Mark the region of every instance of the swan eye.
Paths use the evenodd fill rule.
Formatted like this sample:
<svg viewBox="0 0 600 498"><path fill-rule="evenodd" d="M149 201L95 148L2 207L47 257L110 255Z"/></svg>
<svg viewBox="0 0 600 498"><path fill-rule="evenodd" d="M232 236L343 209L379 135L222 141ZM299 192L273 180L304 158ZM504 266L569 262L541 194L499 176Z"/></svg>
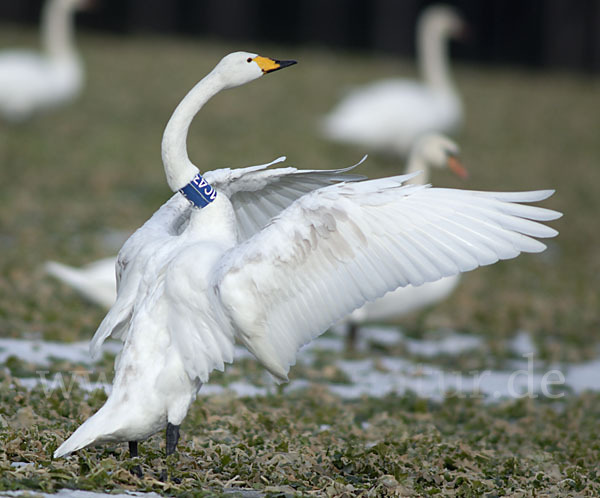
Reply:
<svg viewBox="0 0 600 498"><path fill-rule="evenodd" d="M248 63L251 63L252 62L252 58L249 57L247 60Z"/></svg>

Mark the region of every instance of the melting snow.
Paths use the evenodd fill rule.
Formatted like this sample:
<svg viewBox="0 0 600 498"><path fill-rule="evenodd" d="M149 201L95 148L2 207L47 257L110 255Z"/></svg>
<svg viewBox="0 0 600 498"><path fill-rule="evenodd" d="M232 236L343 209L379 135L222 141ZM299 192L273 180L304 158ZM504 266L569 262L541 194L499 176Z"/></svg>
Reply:
<svg viewBox="0 0 600 498"><path fill-rule="evenodd" d="M13 491L0 491L0 497L31 497L31 496L47 498L103 498L107 497L114 498L129 498L133 497L156 498L161 498L161 496L153 492L149 493L145 493L129 491L125 493L115 494L109 494L78 490L67 489L63 489L54 494L38 492L33 493L29 490Z"/></svg>
<svg viewBox="0 0 600 498"><path fill-rule="evenodd" d="M406 339L404 342L407 349L411 354L429 357L433 357L440 354L446 354L455 355L470 350L476 349L481 347L483 343L482 338L470 335L460 334L450 331L440 339L430 340L424 340Z"/></svg>
<svg viewBox="0 0 600 498"><path fill-rule="evenodd" d="M515 336L509 343L509 346L512 351L518 355L522 356L528 354L537 354L537 348L534 343L529 333L521 330Z"/></svg>
<svg viewBox="0 0 600 498"><path fill-rule="evenodd" d="M345 398L357 398L363 396L383 396L393 393L401 394L411 391L422 397L440 399L449 391L458 396L484 396L490 400L509 397L548 395L566 393L565 385L577 393L586 390L600 391L600 358L586 363L559 365L542 368L535 360L536 348L528 333L521 330L507 346L524 359L511 362L509 370L488 370L466 373L453 372L428 363L419 363L399 357L381 357L356 360L338 359L333 361L351 382L347 384L326 384L331 391ZM481 338L450 331L436 339L419 340L405 337L397 328L364 328L358 348L365 350L370 342L389 344L401 342L411 353L430 358L438 354L452 355L484 347ZM34 340L0 339L0 364L13 355L26 361L46 366L52 358L64 359L79 363L91 363L87 342L63 343ZM57 388L69 391L75 381L88 391L100 388L108 392L111 386L105 382L90 382L86 376L48 375L41 372L37 378L18 379L20 383L29 389L41 383L45 389ZM200 396L208 396L227 393L237 396L263 396L277 391L274 383L262 387L243 381L235 381L226 386L209 383L201 388ZM319 351L343 351L344 337L333 334L312 342L300 352L299 361L311 365ZM305 379L296 379L283 387L285 393L309 387L312 383ZM121 342L108 342L105 349L114 353L119 351ZM252 357L243 347L236 347L236 358Z"/></svg>
<svg viewBox="0 0 600 498"><path fill-rule="evenodd" d="M35 340L27 340L7 338L0 338L0 363L5 363L9 356L15 356L25 361L41 365L49 365L52 358L70 361L76 363L88 363L92 362L89 352L89 341L83 341L70 343ZM117 354L121 347L121 343L114 341L107 341L103 350Z"/></svg>
<svg viewBox="0 0 600 498"><path fill-rule="evenodd" d="M565 365L564 369L566 381L566 384L573 388L575 392L582 392L586 390L596 391L600 390L600 359L596 359L591 361L579 364L571 364Z"/></svg>
<svg viewBox="0 0 600 498"><path fill-rule="evenodd" d="M37 492L33 493L29 490L11 491L0 491L0 497L19 497L28 498L33 496L37 498L129 498L133 497L152 498L162 498L161 495L152 492L148 493L129 491L117 494L100 493L87 491L67 489L63 489L54 494ZM238 488L229 488L221 490L223 495L227 495L231 494L237 496L241 496L244 498L258 498L265 495L252 489Z"/></svg>

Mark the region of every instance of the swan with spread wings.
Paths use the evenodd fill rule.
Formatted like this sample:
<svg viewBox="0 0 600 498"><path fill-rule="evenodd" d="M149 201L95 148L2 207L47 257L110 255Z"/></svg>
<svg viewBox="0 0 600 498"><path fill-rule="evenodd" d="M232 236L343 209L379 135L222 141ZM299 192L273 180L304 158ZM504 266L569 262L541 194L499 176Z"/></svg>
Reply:
<svg viewBox="0 0 600 498"><path fill-rule="evenodd" d="M83 424L54 452L58 458L94 443L129 441L131 455L137 455L137 443L166 427L166 454L174 453L179 436L179 427L200 388L214 369L222 370L234 357L234 341L243 344L278 381L285 381L298 349L353 310L399 286L421 284L516 256L521 252L541 252L546 246L535 238L553 237L558 233L540 222L559 218L559 212L520 203L541 201L553 194L550 190L513 193L468 191L407 184L411 174L366 181L343 170L319 171L266 166L211 171L202 176L187 155L186 139L191 122L204 103L220 91L258 79L262 75L291 65L296 61L279 61L243 51L225 56L210 73L192 89L175 110L166 127L162 143L162 157L168 184L175 194L123 245L117 260L117 299L92 338L91 351L97 354L109 335L125 342L116 362L113 388L105 404Z"/></svg>

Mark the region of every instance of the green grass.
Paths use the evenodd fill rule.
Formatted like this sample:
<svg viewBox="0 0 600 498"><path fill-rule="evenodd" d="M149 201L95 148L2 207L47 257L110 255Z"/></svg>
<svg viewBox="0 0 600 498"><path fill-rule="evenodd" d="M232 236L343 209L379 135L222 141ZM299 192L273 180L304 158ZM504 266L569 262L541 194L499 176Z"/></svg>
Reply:
<svg viewBox="0 0 600 498"><path fill-rule="evenodd" d="M178 101L227 52L241 48L283 58L298 58L299 65L216 97L193 123L189 139L190 158L203 170L259 164L287 154L289 164L304 168L332 168L354 164L366 150L329 143L318 137L317 118L331 108L346 88L393 74L415 74L413 65L392 58L321 50L140 37L119 38L85 34L79 37L88 72L86 89L76 102L17 126L0 125L0 336L32 336L67 341L89 339L104 313L43 274L41 266L48 258L79 265L117 252L104 238L112 230L131 232L170 196L160 162L160 139L165 124ZM145 480L134 479L125 469L122 446L87 450L72 460L52 462L49 455L62 439L101 403L101 396L46 399L41 393L9 388L10 380L3 373L0 466L0 488L57 489L64 486L91 489L145 489L173 493L218 490L229 481L261 489L339 494L364 489L385 493L453 493L461 496L527 494L577 495L598 492L596 422L600 408L598 395L572 396L550 405L539 400L488 406L472 401L450 399L438 405L411 397L344 402L319 390L291 396L240 400L218 397L197 403L187 419L179 457L171 462L173 473L184 479L180 485L160 483L151 477L160 464L160 436L141 446ZM466 126L459 140L471 177L465 184L443 173L432 178L436 185L496 190L556 188L558 193L543 205L565 212L564 218L551 224L561 232L542 255L527 255L467 274L452 297L423 317L408 317L403 323L411 334L447 326L484 337L492 352L502 355L502 342L520 328L530 330L545 361L593 358L598 347L600 260L597 214L600 206L600 80L565 74L548 74L522 70L459 66L455 75L466 104ZM399 173L404 166L396 160L372 154L358 172L374 177ZM36 46L35 33L4 26L0 33L0 46ZM18 424L20 409L30 410L32 423L22 428ZM35 469L9 469L10 461L33 461ZM489 368L496 359L477 358L477 367ZM13 374L36 367L12 364ZM332 427L320 432L322 423Z"/></svg>

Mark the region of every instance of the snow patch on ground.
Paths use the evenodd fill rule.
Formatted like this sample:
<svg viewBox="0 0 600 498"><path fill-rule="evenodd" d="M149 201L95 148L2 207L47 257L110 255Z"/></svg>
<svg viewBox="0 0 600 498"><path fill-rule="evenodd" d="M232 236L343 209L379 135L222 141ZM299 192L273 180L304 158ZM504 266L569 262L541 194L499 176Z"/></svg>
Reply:
<svg viewBox="0 0 600 498"><path fill-rule="evenodd" d="M351 380L348 384L330 383L325 385L333 392L345 398L358 398L365 395L379 397L394 393L401 394L412 392L424 398L440 399L450 392L457 396L482 397L491 400L510 397L539 396L560 396L571 390L578 392L586 390L600 391L600 358L584 363L547 366L535 361L536 347L528 332L521 331L506 345L514 352L524 358L512 361L506 370L488 370L463 373L446 370L435 365L391 356L356 360L336 359L331 361ZM438 354L455 355L484 347L480 338L451 331L436 338L420 340L405 337L400 330L390 327L367 327L362 332L359 348L365 351L369 343L393 344L400 342L413 354L432 359ZM35 340L0 339L0 362L5 362L9 356L16 356L25 361L45 366L54 358L63 359L78 363L91 364L87 342L64 343ZM55 388L68 392L75 382L88 391L103 389L109 393L111 386L106 382L92 382L82 374L48 374L41 370L38 377L19 379L18 382L28 388L41 384L46 391ZM200 396L229 394L242 397L265 396L278 391L274 383L265 387L238 380L226 386L209 383L201 387ZM344 347L344 336L332 334L312 342L299 353L299 362L311 365L319 352L342 352ZM296 379L282 388L284 393L306 388L312 383L305 379ZM121 342L109 341L104 349L116 354L121 348ZM235 359L253 357L243 347L236 347Z"/></svg>
<svg viewBox="0 0 600 498"><path fill-rule="evenodd" d="M5 363L10 356L15 356L25 361L45 366L50 364L52 359L67 360L76 363L90 363L93 361L90 356L89 349L89 341L83 341L71 343L5 338L0 338L0 363ZM120 351L122 343L114 341L107 341L102 350L116 354Z"/></svg>
<svg viewBox="0 0 600 498"><path fill-rule="evenodd" d="M411 354L428 357L433 357L440 354L455 355L467 351L482 347L483 342L481 338L470 335L462 334L450 331L439 339L427 340L405 339L404 342L407 349Z"/></svg>
<svg viewBox="0 0 600 498"><path fill-rule="evenodd" d="M510 342L509 340L509 347L512 351L514 353L520 356L523 356L529 354L537 354L537 348L530 335L527 331L520 330Z"/></svg>
<svg viewBox="0 0 600 498"><path fill-rule="evenodd" d="M0 491L0 497L31 497L31 496L47 498L103 498L107 497L114 498L129 498L133 497L156 498L162 498L161 495L152 492L148 493L134 492L129 492L117 494L109 494L78 490L67 489L63 489L54 494L38 492L31 492L30 490L12 491Z"/></svg>

